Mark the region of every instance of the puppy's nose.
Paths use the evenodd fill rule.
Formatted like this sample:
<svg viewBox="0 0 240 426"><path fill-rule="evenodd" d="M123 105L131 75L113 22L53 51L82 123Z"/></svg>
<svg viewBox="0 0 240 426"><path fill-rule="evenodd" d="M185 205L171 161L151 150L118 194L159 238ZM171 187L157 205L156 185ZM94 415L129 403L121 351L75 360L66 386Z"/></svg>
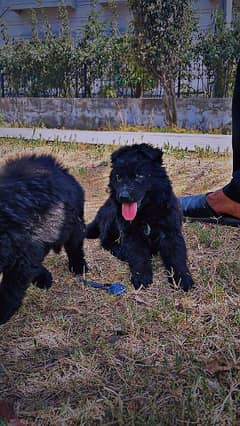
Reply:
<svg viewBox="0 0 240 426"><path fill-rule="evenodd" d="M124 203L131 202L131 198L129 192L126 190L122 190L119 194L119 198L120 202Z"/></svg>

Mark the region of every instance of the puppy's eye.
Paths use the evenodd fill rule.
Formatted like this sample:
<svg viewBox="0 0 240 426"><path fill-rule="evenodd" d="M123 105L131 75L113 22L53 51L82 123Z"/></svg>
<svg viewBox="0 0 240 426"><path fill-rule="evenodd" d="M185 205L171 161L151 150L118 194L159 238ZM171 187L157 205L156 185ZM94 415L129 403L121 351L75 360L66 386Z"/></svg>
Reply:
<svg viewBox="0 0 240 426"><path fill-rule="evenodd" d="M120 182L122 179L123 178L119 175L116 175L116 178L117 182Z"/></svg>
<svg viewBox="0 0 240 426"><path fill-rule="evenodd" d="M142 175L136 174L135 177L135 179L140 180L144 179L144 176Z"/></svg>

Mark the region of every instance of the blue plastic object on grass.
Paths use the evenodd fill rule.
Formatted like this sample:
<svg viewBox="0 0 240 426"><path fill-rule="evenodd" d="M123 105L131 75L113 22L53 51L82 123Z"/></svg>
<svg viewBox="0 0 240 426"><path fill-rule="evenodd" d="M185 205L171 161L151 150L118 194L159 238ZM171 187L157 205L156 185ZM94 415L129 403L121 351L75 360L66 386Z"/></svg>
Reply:
<svg viewBox="0 0 240 426"><path fill-rule="evenodd" d="M102 289L108 292L109 294L114 295L120 295L126 292L126 287L122 284L118 282L117 282L110 284L106 284L106 285L93 281L82 279L81 278L81 282L84 284L93 288Z"/></svg>

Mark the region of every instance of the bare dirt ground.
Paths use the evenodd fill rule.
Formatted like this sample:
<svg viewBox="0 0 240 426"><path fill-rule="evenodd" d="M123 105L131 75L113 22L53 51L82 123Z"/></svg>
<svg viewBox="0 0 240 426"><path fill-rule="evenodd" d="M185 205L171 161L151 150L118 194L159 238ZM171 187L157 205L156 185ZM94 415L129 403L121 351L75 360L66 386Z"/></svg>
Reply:
<svg viewBox="0 0 240 426"><path fill-rule="evenodd" d="M54 277L54 283L48 293L33 287L29 288L22 308L8 323L0 328L0 403L8 403L24 425L60 426L91 425L163 426L176 425L240 425L240 294L239 230L221 226L186 223L183 228L187 244L190 268L196 284L194 289L187 294L169 287L160 259L154 259L154 282L148 290L136 292L130 285L128 267L100 248L98 241L85 241L85 250L90 272L85 277L105 283L120 281L126 284L128 293L119 297L109 295L103 291L85 287L78 278L68 272L65 252L59 255L51 254L44 261ZM29 143L5 140L0 141L0 163L10 156L31 152L38 153L47 152L56 155L80 181L86 192L85 217L87 222L93 218L97 209L107 197L107 186L110 167L110 154L117 147L111 147L50 143ZM181 151L165 153L165 163L177 194L196 193L217 188L228 181L231 175L231 157L213 155L208 152L189 153ZM0 418L0 426L8 423Z"/></svg>

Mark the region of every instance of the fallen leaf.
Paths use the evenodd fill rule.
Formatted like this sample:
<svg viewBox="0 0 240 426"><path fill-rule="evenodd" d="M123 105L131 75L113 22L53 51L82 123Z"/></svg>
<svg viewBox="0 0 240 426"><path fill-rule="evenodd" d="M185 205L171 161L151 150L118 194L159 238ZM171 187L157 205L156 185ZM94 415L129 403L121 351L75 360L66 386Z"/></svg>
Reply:
<svg viewBox="0 0 240 426"><path fill-rule="evenodd" d="M137 295L134 295L133 299L136 303L148 306L150 305L143 299Z"/></svg>
<svg viewBox="0 0 240 426"><path fill-rule="evenodd" d="M81 309L76 306L62 306L62 310L63 309L67 311L72 311L76 312L80 314L82 313Z"/></svg>

